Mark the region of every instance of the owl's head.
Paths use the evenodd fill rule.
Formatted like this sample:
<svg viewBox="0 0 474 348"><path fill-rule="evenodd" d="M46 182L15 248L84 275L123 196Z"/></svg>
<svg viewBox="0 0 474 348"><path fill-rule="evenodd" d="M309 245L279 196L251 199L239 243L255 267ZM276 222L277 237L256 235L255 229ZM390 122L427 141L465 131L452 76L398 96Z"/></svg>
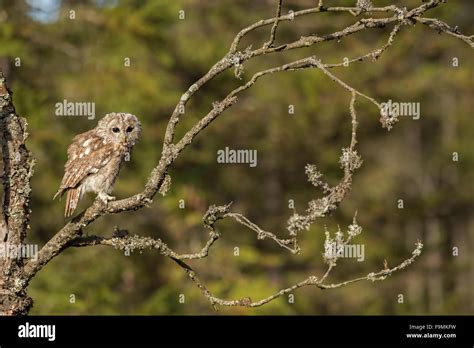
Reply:
<svg viewBox="0 0 474 348"><path fill-rule="evenodd" d="M125 146L129 148L133 147L138 140L141 133L141 124L135 115L128 113L110 113L106 115L98 122L97 129L98 134L106 140L106 141Z"/></svg>

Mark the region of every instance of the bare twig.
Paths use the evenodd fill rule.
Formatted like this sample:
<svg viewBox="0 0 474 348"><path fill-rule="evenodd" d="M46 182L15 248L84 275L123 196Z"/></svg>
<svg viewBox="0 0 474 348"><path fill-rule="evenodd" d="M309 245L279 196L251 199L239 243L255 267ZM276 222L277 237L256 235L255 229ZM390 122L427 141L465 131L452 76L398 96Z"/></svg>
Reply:
<svg viewBox="0 0 474 348"><path fill-rule="evenodd" d="M462 40L467 43L470 47L474 48L474 35L467 36L462 34L457 27L452 27L446 23L438 19L432 18L426 18L418 17L414 19L420 23L424 24L440 33L445 33L452 36Z"/></svg>
<svg viewBox="0 0 474 348"><path fill-rule="evenodd" d="M275 20L271 29L270 37L269 41L266 42L263 47L268 48L272 46L275 40L276 33L278 26L279 22L278 18L281 16L282 0L277 0L278 2L277 8L275 16L276 20Z"/></svg>

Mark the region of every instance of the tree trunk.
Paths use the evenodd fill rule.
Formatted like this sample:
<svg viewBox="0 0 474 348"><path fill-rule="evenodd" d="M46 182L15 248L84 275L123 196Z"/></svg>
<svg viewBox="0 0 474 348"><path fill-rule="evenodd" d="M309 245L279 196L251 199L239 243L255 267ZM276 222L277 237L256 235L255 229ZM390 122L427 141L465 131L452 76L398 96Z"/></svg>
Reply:
<svg viewBox="0 0 474 348"><path fill-rule="evenodd" d="M29 224L29 202L31 189L30 185L33 163L30 154L25 145L25 141L27 137L26 128L27 124L25 119L18 116L13 105L11 93L6 85L3 74L0 70L0 126L3 175L3 199L2 216L0 220L1 230L0 281L0 313L4 315L16 315L27 314L32 305L32 299L26 295L26 282L22 278L23 260L18 253L12 254L5 251L21 246L24 242Z"/></svg>

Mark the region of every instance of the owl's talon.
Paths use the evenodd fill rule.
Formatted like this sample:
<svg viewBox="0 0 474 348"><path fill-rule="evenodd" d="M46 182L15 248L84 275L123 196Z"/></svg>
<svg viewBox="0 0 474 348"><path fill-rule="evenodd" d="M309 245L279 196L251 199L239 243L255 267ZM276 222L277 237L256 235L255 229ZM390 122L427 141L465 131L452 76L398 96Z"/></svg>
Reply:
<svg viewBox="0 0 474 348"><path fill-rule="evenodd" d="M101 192L100 192L97 197L106 205L109 201L112 201L116 199L114 196L111 196L105 193Z"/></svg>

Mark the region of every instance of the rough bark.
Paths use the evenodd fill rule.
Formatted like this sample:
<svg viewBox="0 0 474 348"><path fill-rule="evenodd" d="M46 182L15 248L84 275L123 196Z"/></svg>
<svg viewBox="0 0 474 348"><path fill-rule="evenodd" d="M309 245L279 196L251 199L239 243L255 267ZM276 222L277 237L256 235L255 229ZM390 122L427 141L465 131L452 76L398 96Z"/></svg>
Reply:
<svg viewBox="0 0 474 348"><path fill-rule="evenodd" d="M4 75L0 70L0 124L3 170L3 198L1 242L7 245L20 245L24 242L29 224L29 203L31 190L30 180L34 163L25 145L25 141L28 135L26 131L27 121L23 118L18 116L12 102L12 94L6 85ZM26 314L32 304L32 300L27 296L25 288L22 283L23 259L2 257L0 261L1 268L0 279L0 312L7 315Z"/></svg>

